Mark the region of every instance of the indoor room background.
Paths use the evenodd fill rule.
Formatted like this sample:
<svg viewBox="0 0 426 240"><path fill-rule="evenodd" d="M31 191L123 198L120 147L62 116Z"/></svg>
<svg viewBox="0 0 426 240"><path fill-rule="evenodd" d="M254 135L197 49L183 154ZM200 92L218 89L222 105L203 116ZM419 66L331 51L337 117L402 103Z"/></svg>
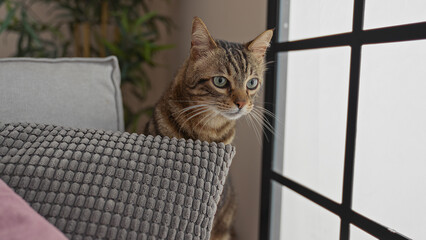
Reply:
<svg viewBox="0 0 426 240"><path fill-rule="evenodd" d="M231 173L237 196L237 216L235 222L238 238L244 240L288 239L317 240L343 239L358 240L387 239L423 239L426 235L426 176L426 93L426 0L399 0L323 0L319 1L299 0L171 0L167 1L151 1L153 9L171 18L174 26L169 34L163 28L161 43L175 45L154 57L160 66L147 70L152 84L145 101L141 103L123 93L124 100L140 107L151 106L157 101L187 56L190 45L192 18L196 16L202 18L214 38L243 42L253 38L268 28L275 28L273 42L268 56L269 66L266 86L260 99L265 98L265 106L276 114L276 118L268 118L276 128L275 135L268 133L267 138L259 139L247 121L239 121L235 142L237 153L232 164ZM0 39L0 57L13 56L17 36L1 34ZM41 5L34 8L41 18L50 19L49 12ZM5 9L0 9L0 17L6 16ZM142 116L141 125L148 119Z"/></svg>

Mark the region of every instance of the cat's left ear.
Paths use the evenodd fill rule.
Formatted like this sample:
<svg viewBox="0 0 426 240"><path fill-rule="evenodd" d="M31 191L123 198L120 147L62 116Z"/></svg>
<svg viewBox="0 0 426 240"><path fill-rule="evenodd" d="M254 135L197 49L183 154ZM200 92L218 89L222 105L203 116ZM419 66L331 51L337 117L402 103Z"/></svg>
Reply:
<svg viewBox="0 0 426 240"><path fill-rule="evenodd" d="M250 42L246 44L247 49L252 52L255 56L259 58L263 58L265 54L267 49L270 45L270 42L272 38L273 34L273 30L271 29L264 32L258 36L253 40Z"/></svg>

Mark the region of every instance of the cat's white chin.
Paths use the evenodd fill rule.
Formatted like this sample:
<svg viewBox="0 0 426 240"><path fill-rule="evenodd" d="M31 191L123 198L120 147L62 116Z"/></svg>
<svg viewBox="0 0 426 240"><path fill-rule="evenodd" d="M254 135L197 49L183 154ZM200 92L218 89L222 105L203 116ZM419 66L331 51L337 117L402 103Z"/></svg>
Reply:
<svg viewBox="0 0 426 240"><path fill-rule="evenodd" d="M240 118L246 114L246 112L242 110L241 111L237 111L233 113L228 113L230 112L223 113L222 111L222 115L226 118L230 120L236 120Z"/></svg>
<svg viewBox="0 0 426 240"><path fill-rule="evenodd" d="M243 114L224 114L225 117L230 120L236 120L243 116Z"/></svg>

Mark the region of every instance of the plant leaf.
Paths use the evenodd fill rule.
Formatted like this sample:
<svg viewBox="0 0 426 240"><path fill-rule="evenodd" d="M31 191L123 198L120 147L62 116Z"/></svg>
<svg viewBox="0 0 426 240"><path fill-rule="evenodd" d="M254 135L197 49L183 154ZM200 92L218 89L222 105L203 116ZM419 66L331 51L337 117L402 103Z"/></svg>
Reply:
<svg viewBox="0 0 426 240"><path fill-rule="evenodd" d="M165 44L161 45L157 45L153 46L153 51L160 51L174 48L176 46L173 44Z"/></svg>
<svg viewBox="0 0 426 240"><path fill-rule="evenodd" d="M127 16L127 10L120 12L120 23L122 24L120 24L124 31L124 32L128 32L129 30L129 23L128 19L129 20Z"/></svg>
<svg viewBox="0 0 426 240"><path fill-rule="evenodd" d="M119 47L112 43L104 39L101 39L102 42L109 51L113 54L120 58L124 58L125 54Z"/></svg>
<svg viewBox="0 0 426 240"><path fill-rule="evenodd" d="M6 29L7 29L10 24L12 20L15 15L15 13L18 7L16 5L14 8L10 10L6 16L5 20L2 23L0 27L0 33Z"/></svg>
<svg viewBox="0 0 426 240"><path fill-rule="evenodd" d="M31 26L26 20L26 17L25 20L22 21L24 28L31 38L35 41L37 45L41 45L40 39L39 38L32 27Z"/></svg>
<svg viewBox="0 0 426 240"><path fill-rule="evenodd" d="M158 15L157 12L152 11L147 13L143 16L137 19L134 25L137 26L139 26L153 18Z"/></svg>

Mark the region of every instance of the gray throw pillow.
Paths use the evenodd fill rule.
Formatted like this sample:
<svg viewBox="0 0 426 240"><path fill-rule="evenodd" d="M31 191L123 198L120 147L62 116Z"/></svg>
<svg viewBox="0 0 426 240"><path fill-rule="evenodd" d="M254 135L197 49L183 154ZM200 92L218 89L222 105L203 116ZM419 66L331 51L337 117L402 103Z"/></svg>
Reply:
<svg viewBox="0 0 426 240"><path fill-rule="evenodd" d="M0 124L0 177L39 213L71 239L208 239L217 207L235 150L232 146L228 145L156 136L158 137L99 130L69 128L49 125L18 123Z"/></svg>
<svg viewBox="0 0 426 240"><path fill-rule="evenodd" d="M92 128L117 131L124 131L123 111L120 87L120 71L116 57L108 57L106 58L59 58L55 59L35 58L0 58L0 122L31 122L81 128Z"/></svg>

